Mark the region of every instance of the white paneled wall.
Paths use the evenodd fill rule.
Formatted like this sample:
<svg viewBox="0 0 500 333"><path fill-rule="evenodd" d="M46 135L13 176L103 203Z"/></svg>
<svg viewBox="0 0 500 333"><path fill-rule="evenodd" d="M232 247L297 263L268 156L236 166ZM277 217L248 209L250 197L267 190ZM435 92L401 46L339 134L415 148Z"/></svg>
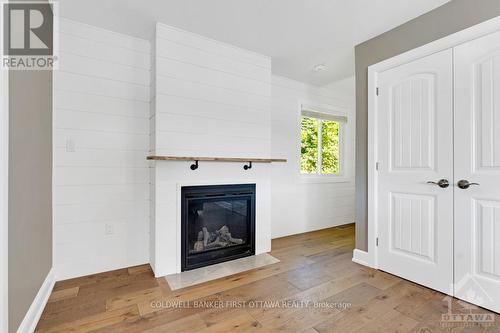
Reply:
<svg viewBox="0 0 500 333"><path fill-rule="evenodd" d="M156 38L156 144L156 154L198 156L251 156L268 157L270 153L270 101L271 63L270 58L197 35L160 24L158 24Z"/></svg>
<svg viewBox="0 0 500 333"><path fill-rule="evenodd" d="M354 163L355 117L354 106L354 79L348 79L323 88L319 88L278 76L272 76L272 155L287 158L289 163L273 165L272 174L272 238L316 230L354 222L355 218ZM341 182L327 181L320 179L310 179L300 175L300 104L337 108L347 111L349 115L346 127L345 148L344 152L346 177Z"/></svg>
<svg viewBox="0 0 500 333"><path fill-rule="evenodd" d="M240 157L270 157L271 143L271 58L264 56L178 29L158 24L155 39L155 64L152 123L152 145L157 155ZM180 272L180 187L187 185L198 185L244 183L255 183L257 187L256 218L256 253L270 251L271 239L271 165L256 165L249 171L243 171L243 164L213 163L200 163L199 169L193 172L189 168L190 162L151 162L154 205L152 213L152 248L151 263L157 276Z"/></svg>
<svg viewBox="0 0 500 333"><path fill-rule="evenodd" d="M276 237L354 222L354 94L353 82L349 80L321 89L283 78L271 75L271 58L158 23L153 43L67 20L60 19L60 70L54 72L54 263L59 279L63 279L150 262L157 276L180 272L180 188L185 185L244 183L257 183L256 253L270 251L271 234ZM344 182L330 183L304 181L299 175L299 118L301 101L311 105L329 105L351 110L347 127L346 156L347 177ZM145 162L147 154L191 156L252 157L288 158L288 164L258 165L245 172L241 164L201 163L199 170L191 171L187 162Z"/></svg>
<svg viewBox="0 0 500 333"><path fill-rule="evenodd" d="M54 261L59 280L149 262L149 188L149 172L145 158L148 152L150 125L149 118L151 50L148 42L64 19L60 19L60 70L54 72Z"/></svg>

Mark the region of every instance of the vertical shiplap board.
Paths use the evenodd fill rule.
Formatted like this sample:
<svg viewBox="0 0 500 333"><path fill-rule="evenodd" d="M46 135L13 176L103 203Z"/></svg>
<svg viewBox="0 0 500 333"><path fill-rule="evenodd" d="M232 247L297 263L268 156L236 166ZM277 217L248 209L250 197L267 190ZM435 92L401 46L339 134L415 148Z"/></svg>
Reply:
<svg viewBox="0 0 500 333"><path fill-rule="evenodd" d="M283 164L273 164L272 173L272 238L316 230L354 222L355 217L354 166L355 115L354 110L354 78L349 79L321 88L277 76L272 76L272 155L287 158L289 163ZM300 107L302 103L312 105L342 109L348 113L348 121L346 128L344 147L345 171L345 178L343 182L329 182L322 179L311 180L300 175Z"/></svg>
<svg viewBox="0 0 500 333"><path fill-rule="evenodd" d="M145 158L148 153L150 129L150 77L151 59L150 42L64 19L60 20L60 70L54 72L54 258L59 280L149 262L149 170Z"/></svg>
<svg viewBox="0 0 500 333"><path fill-rule="evenodd" d="M239 157L270 157L271 145L271 58L182 30L159 24L156 31L155 60L155 111L153 123L155 153L159 155ZM180 272L180 203L178 199L181 186L188 185L252 183L257 184L256 253L269 252L271 243L270 178L272 165L257 165L249 171L244 171L241 164L215 163L201 163L199 169L193 172L189 168L189 162L154 162L155 167L154 178L155 205L153 222L155 230L154 245L154 267L156 276Z"/></svg>
<svg viewBox="0 0 500 333"><path fill-rule="evenodd" d="M149 146L148 155L154 155L156 151L156 28L151 38L151 52L150 93L150 102L149 125ZM155 248L156 244L155 239L156 231L155 224L156 208L155 204L156 200L156 185L155 187L156 179L156 170L154 161L148 163L150 180L149 183L149 248L149 258L150 264L154 272L156 270L155 265L156 261L155 258L156 250Z"/></svg>

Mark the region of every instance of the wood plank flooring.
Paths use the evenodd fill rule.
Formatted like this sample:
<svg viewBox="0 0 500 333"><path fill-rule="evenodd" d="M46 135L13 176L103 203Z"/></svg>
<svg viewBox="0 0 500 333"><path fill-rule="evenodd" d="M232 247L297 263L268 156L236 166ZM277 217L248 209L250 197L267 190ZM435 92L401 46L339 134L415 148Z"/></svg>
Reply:
<svg viewBox="0 0 500 333"><path fill-rule="evenodd" d="M475 307L465 308L456 300L450 300L452 314L481 314L488 317L477 317L473 323L457 322L448 327L443 326L442 315L448 313L448 302L444 295L383 272L373 270L356 264L351 261L354 244L354 224L273 240L271 254L282 261L278 263L172 292L164 279L155 279L148 265L135 267L57 282L37 328L38 332L260 332L304 332L308 333L341 332L500 332L500 316ZM496 321L488 327L478 326L477 318L492 318Z"/></svg>

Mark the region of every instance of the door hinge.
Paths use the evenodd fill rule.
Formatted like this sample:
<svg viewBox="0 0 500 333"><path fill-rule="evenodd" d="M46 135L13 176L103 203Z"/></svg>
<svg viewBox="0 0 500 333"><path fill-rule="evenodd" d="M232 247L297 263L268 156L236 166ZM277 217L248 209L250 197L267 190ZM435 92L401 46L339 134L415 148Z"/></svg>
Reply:
<svg viewBox="0 0 500 333"><path fill-rule="evenodd" d="M378 248L379 244L379 239L377 236L376 241L376 245Z"/></svg>
<svg viewBox="0 0 500 333"><path fill-rule="evenodd" d="M379 171L380 163L381 162L376 162L375 167L377 171Z"/></svg>
<svg viewBox="0 0 500 333"><path fill-rule="evenodd" d="M376 96L379 96L379 87L376 87Z"/></svg>

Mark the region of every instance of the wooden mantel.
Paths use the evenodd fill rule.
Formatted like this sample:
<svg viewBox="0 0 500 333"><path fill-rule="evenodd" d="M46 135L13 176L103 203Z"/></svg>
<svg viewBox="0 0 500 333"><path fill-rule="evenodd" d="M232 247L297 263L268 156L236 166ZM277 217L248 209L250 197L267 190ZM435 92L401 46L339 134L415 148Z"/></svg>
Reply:
<svg viewBox="0 0 500 333"><path fill-rule="evenodd" d="M205 157L173 156L147 156L147 160L164 161L203 161L226 162L235 162L244 163L248 162L259 163L272 163L281 162L283 163L288 161L285 159L276 159L254 158L243 158L221 157Z"/></svg>

